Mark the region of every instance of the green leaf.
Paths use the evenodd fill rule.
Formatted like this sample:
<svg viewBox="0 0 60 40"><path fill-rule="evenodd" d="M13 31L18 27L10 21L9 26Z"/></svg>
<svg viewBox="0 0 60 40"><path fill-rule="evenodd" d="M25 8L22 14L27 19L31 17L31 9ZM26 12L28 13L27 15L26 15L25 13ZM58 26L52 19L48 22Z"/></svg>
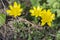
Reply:
<svg viewBox="0 0 60 40"><path fill-rule="evenodd" d="M51 8L51 10L54 14L56 12L57 13L57 17L60 17L60 9Z"/></svg>
<svg viewBox="0 0 60 40"><path fill-rule="evenodd" d="M60 6L60 3L58 2L54 2L53 6L52 4L53 8L58 8L59 10Z"/></svg>
<svg viewBox="0 0 60 40"><path fill-rule="evenodd" d="M6 15L4 14L0 14L0 26L1 26L5 23Z"/></svg>
<svg viewBox="0 0 60 40"><path fill-rule="evenodd" d="M42 7L44 8L48 8L47 7L46 3L43 3Z"/></svg>
<svg viewBox="0 0 60 40"><path fill-rule="evenodd" d="M35 16L34 21L37 25L38 21L38 18L36 17Z"/></svg>
<svg viewBox="0 0 60 40"><path fill-rule="evenodd" d="M41 0L30 0L30 1L33 7L34 6L39 6L40 5L39 1Z"/></svg>
<svg viewBox="0 0 60 40"><path fill-rule="evenodd" d="M31 35L29 33L28 37L29 35L28 40L31 40Z"/></svg>
<svg viewBox="0 0 60 40"><path fill-rule="evenodd" d="M59 30L56 35L56 40L60 40L60 30Z"/></svg>
<svg viewBox="0 0 60 40"><path fill-rule="evenodd" d="M51 8L52 13L56 13L54 12L58 10L59 9Z"/></svg>
<svg viewBox="0 0 60 40"><path fill-rule="evenodd" d="M60 9L58 9L57 12L57 17L60 17Z"/></svg>
<svg viewBox="0 0 60 40"><path fill-rule="evenodd" d="M60 0L56 0L59 2L60 2Z"/></svg>
<svg viewBox="0 0 60 40"><path fill-rule="evenodd" d="M47 0L47 2L50 4L48 5L52 5L56 0Z"/></svg>

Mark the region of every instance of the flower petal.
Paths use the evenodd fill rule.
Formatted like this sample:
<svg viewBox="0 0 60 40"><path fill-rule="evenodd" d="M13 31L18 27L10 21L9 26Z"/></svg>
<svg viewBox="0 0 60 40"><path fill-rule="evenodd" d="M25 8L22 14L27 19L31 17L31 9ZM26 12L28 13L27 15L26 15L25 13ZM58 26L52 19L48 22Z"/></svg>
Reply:
<svg viewBox="0 0 60 40"><path fill-rule="evenodd" d="M9 8L12 9L13 9L12 5L9 5Z"/></svg>
<svg viewBox="0 0 60 40"><path fill-rule="evenodd" d="M18 4L18 8L22 7L20 6L22 5Z"/></svg>
<svg viewBox="0 0 60 40"><path fill-rule="evenodd" d="M46 23L50 26L51 26L51 22Z"/></svg>
<svg viewBox="0 0 60 40"><path fill-rule="evenodd" d="M45 23L42 19L41 22L42 20L41 26L45 25L46 21Z"/></svg>
<svg viewBox="0 0 60 40"><path fill-rule="evenodd" d="M6 10L7 13L10 13L12 11L10 10Z"/></svg>
<svg viewBox="0 0 60 40"><path fill-rule="evenodd" d="M14 8L17 7L17 4L18 3L14 2Z"/></svg>
<svg viewBox="0 0 60 40"><path fill-rule="evenodd" d="M54 21L55 19L55 14L52 14L52 17Z"/></svg>

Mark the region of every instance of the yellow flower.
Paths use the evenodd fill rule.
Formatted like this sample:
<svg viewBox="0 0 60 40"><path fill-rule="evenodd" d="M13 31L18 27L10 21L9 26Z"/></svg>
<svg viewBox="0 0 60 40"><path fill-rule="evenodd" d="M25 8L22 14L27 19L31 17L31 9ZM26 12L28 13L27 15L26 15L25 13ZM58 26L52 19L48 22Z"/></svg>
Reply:
<svg viewBox="0 0 60 40"><path fill-rule="evenodd" d="M38 5L37 7L33 7L33 9L30 9L31 16L35 16L36 17L41 16L42 11L42 7L41 9Z"/></svg>
<svg viewBox="0 0 60 40"><path fill-rule="evenodd" d="M22 10L21 5L16 3L15 1L13 5L14 6L10 5L9 6L10 9L5 11L7 12L10 16L16 17L21 15Z"/></svg>
<svg viewBox="0 0 60 40"><path fill-rule="evenodd" d="M43 13L41 15L42 20L40 21L42 22L41 25L42 26L46 24L47 23L50 27L52 22L55 18L55 15L50 12L52 11L49 10L45 11L47 10L43 10Z"/></svg>

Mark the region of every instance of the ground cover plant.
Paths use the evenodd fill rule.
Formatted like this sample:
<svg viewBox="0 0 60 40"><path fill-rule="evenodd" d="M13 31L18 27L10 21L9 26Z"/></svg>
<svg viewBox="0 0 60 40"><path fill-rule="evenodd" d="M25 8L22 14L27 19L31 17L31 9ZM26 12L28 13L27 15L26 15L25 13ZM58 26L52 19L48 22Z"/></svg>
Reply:
<svg viewBox="0 0 60 40"><path fill-rule="evenodd" d="M60 40L60 0L0 0L0 40Z"/></svg>

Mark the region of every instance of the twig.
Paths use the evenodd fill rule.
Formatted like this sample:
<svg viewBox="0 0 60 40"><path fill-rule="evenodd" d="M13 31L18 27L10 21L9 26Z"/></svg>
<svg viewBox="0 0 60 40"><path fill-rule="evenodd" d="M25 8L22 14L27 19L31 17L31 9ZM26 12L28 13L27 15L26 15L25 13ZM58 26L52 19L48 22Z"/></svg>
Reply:
<svg viewBox="0 0 60 40"><path fill-rule="evenodd" d="M39 25L33 24L35 23L30 22L27 20L23 18L20 18L20 17L16 20L19 22L23 22L27 24L31 24L32 27L37 29L42 30L44 28ZM11 20L13 21L8 22L8 25L12 25L13 28L13 25L12 24L16 21L14 20L15 21Z"/></svg>
<svg viewBox="0 0 60 40"><path fill-rule="evenodd" d="M4 6L4 10L7 10L5 8L6 8L2 0L1 1L3 6Z"/></svg>
<svg viewBox="0 0 60 40"><path fill-rule="evenodd" d="M56 37L56 35L52 34L48 34L51 36Z"/></svg>
<svg viewBox="0 0 60 40"><path fill-rule="evenodd" d="M42 29L44 28L39 25L33 24L35 23L30 22L27 20L23 18L19 18L19 21L24 22L27 24L31 24L32 26L33 27L38 29Z"/></svg>

